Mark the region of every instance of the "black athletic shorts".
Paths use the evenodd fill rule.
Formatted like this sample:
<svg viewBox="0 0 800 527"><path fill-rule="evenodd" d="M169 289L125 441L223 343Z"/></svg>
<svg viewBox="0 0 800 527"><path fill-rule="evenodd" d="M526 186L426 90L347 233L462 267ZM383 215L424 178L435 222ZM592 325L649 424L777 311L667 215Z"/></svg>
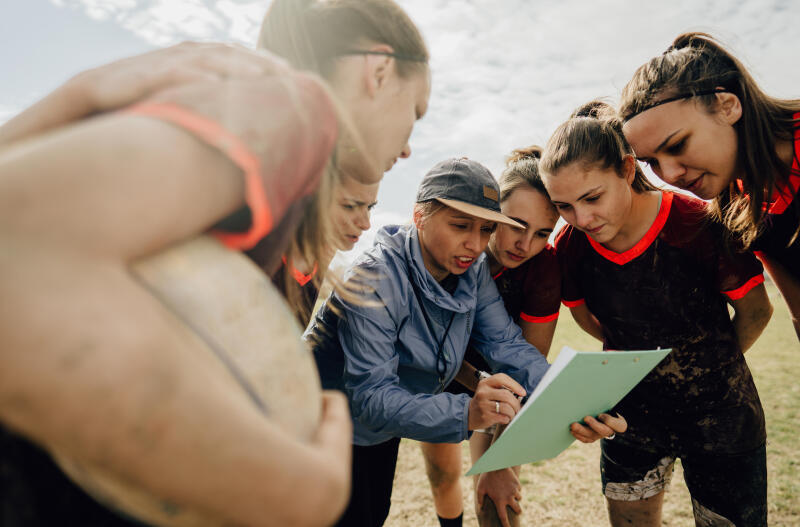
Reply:
<svg viewBox="0 0 800 527"><path fill-rule="evenodd" d="M691 496L695 518L698 525L727 525L726 520L737 526L759 527L767 525L767 475L765 446L737 454L715 454L706 452L680 453L666 450L658 451L640 449L618 438L614 440L601 440L601 476L604 495L609 499L621 501L639 501L658 494L668 488L672 475L675 460L680 457L686 484Z"/></svg>

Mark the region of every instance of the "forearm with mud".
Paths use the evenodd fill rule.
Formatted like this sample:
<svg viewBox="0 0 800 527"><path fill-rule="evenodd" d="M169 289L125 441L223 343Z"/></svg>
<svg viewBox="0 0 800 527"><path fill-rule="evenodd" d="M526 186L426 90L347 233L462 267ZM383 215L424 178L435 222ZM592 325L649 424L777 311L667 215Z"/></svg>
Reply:
<svg viewBox="0 0 800 527"><path fill-rule="evenodd" d="M773 310L764 286L762 283L752 289L741 299L732 302L735 312L732 320L739 344L743 354L751 347L759 337L770 320Z"/></svg>
<svg viewBox="0 0 800 527"><path fill-rule="evenodd" d="M759 258L783 297L789 309L792 322L798 338L800 340L800 282L787 271L784 266L762 254L759 254Z"/></svg>
<svg viewBox="0 0 800 527"><path fill-rule="evenodd" d="M322 525L333 522L347 499L346 475L332 453L324 453L287 436L264 417L191 332L187 330L130 277L123 265L93 261L77 255L48 253L20 244L3 244L1 297L14 310L3 314L0 330L2 335L0 379L0 417L3 422L47 448L91 466L100 467L179 506L190 506L236 524Z"/></svg>

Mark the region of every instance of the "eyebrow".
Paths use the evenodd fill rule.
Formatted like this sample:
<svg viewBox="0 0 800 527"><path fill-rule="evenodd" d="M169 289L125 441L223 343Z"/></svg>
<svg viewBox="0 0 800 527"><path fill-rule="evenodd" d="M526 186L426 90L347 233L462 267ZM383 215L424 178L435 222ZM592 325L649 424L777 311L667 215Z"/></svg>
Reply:
<svg viewBox="0 0 800 527"><path fill-rule="evenodd" d="M519 218L511 216L508 217L510 218L518 223L522 224L525 228L529 227L529 223Z"/></svg>
<svg viewBox="0 0 800 527"><path fill-rule="evenodd" d="M656 153L660 151L672 137L681 131L681 129L679 129L674 132L668 136L655 148L654 153Z"/></svg>
<svg viewBox="0 0 800 527"><path fill-rule="evenodd" d="M601 189L601 186L597 186L589 190L575 200L576 201L580 201L587 197L589 195ZM553 203L558 204L567 204L569 203L554 200Z"/></svg>
<svg viewBox="0 0 800 527"><path fill-rule="evenodd" d="M373 201L375 202L370 203L352 198L345 198L345 201L351 202L353 204L357 206L373 205L377 204L377 200Z"/></svg>
<svg viewBox="0 0 800 527"><path fill-rule="evenodd" d="M591 194L595 192L601 188L602 187L598 186L591 189L579 197L576 201L578 201L582 200Z"/></svg>

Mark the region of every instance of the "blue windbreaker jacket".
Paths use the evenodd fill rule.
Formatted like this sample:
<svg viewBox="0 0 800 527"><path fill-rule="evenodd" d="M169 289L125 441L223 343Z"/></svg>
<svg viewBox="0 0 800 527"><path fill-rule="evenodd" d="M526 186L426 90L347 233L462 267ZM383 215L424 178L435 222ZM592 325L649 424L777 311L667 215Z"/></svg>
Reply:
<svg viewBox="0 0 800 527"><path fill-rule="evenodd" d="M468 437L468 411L470 396L441 392L457 375L469 342L485 357L495 373L503 372L515 379L530 393L549 367L545 358L522 337L521 331L509 316L488 269L484 254L459 278L458 286L452 295L443 289L424 266L416 228L411 225L382 227L377 234L374 245L356 260L345 276L347 282L365 284L362 303L345 302L334 292L320 309L306 335L311 340L324 389L341 389L348 397L354 425L354 444L374 445L396 437L405 437L428 442L460 442ZM440 381L436 366L438 346L453 312L454 318L444 346L445 371ZM435 333L431 335L409 280L415 280ZM332 305L337 306L342 316L334 315Z"/></svg>

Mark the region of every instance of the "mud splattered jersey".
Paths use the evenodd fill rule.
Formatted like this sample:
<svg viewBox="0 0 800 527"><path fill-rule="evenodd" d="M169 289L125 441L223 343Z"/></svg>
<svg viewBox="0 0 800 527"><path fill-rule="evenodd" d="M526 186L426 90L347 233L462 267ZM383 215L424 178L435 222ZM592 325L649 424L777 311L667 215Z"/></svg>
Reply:
<svg viewBox="0 0 800 527"><path fill-rule="evenodd" d="M634 247L622 253L613 252L569 225L557 236L556 249L562 271L562 294L565 305L574 306L584 303L602 325L605 350L673 348L672 352L614 408L628 419L629 429L624 438L646 448L649 443L682 451L740 452L761 445L765 439L764 418L757 391L739 345L726 301L740 299L764 280L761 263L750 253L724 249L721 225L708 221L704 201L664 191L657 217L645 235Z"/></svg>

